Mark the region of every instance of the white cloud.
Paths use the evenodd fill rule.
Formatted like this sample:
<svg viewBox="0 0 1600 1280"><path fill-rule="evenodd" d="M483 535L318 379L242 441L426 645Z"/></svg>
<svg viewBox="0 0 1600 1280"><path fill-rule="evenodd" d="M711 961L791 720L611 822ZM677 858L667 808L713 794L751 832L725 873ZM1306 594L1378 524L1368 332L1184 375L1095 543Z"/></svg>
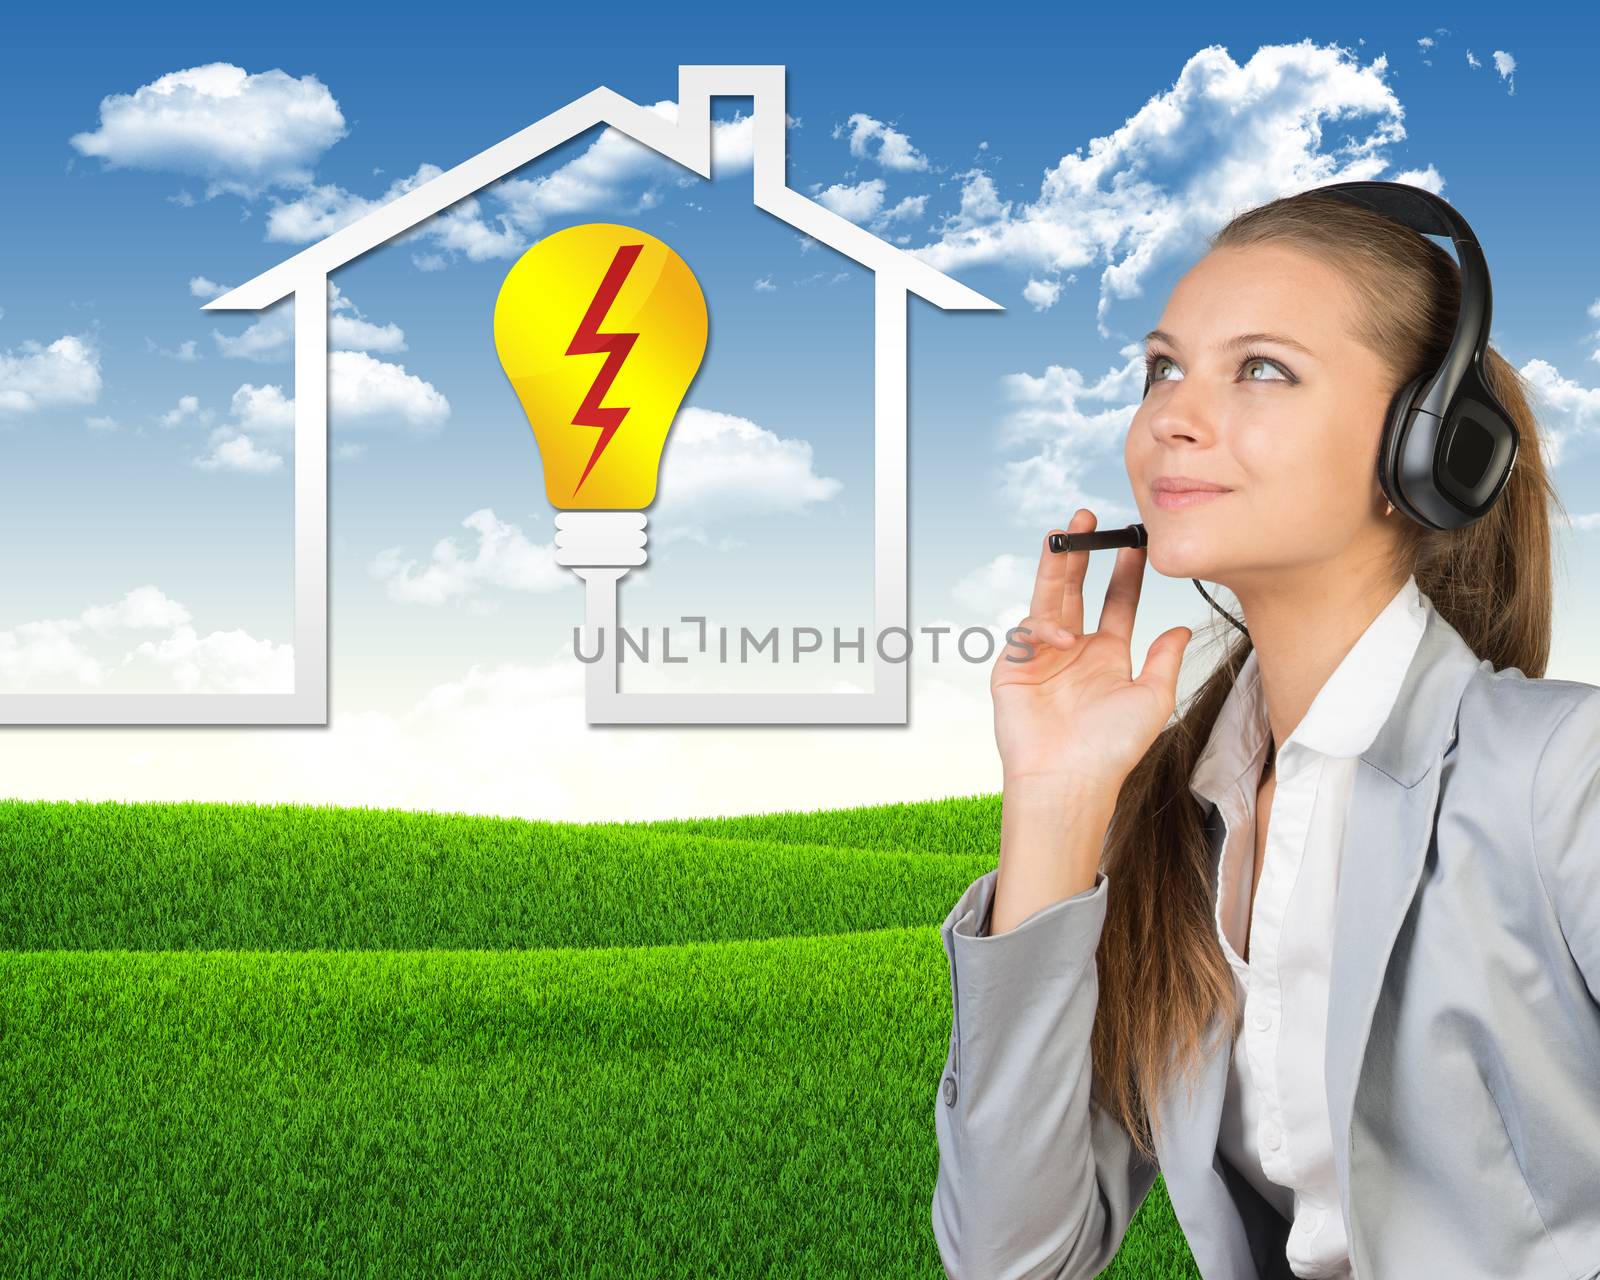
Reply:
<svg viewBox="0 0 1600 1280"><path fill-rule="evenodd" d="M202 275L192 276L189 282L189 290L192 296L203 299L207 299L218 296L226 291L226 287L218 284Z"/></svg>
<svg viewBox="0 0 1600 1280"><path fill-rule="evenodd" d="M1600 434L1600 388L1585 386L1560 374L1556 367L1544 360L1535 358L1523 366L1519 372L1530 382L1538 404L1537 411L1542 425L1547 465L1553 468L1563 461L1570 441Z"/></svg>
<svg viewBox="0 0 1600 1280"><path fill-rule="evenodd" d="M191 339L183 342L175 349L165 349L151 339L146 339L147 350L151 350L164 357L187 363L194 362L199 358L196 348L196 341Z"/></svg>
<svg viewBox="0 0 1600 1280"><path fill-rule="evenodd" d="M450 408L448 401L432 384L406 371L403 365L382 361L360 351L334 351L329 355L331 411L336 427L344 421L378 420L403 423L410 427L425 428L437 427L449 418Z"/></svg>
<svg viewBox="0 0 1600 1280"><path fill-rule="evenodd" d="M369 321L341 291L337 284L331 282L329 340L331 348L395 353L408 350L403 330L392 322L379 326Z"/></svg>
<svg viewBox="0 0 1600 1280"><path fill-rule="evenodd" d="M447 399L428 382L406 371L404 366L378 360L362 352L334 351L329 356L330 415L336 427L349 423L376 420L422 428L436 427L446 421L451 410ZM232 411L239 426L248 430L292 431L294 419L294 401L277 385L256 386L246 382L233 394Z"/></svg>
<svg viewBox="0 0 1600 1280"><path fill-rule="evenodd" d="M201 470L231 472L252 475L267 475L281 471L285 458L273 447L259 443L261 435L284 437L291 443L294 423L294 401L285 397L281 388L274 385L257 386L247 383L236 389L230 404L230 420L212 431L207 440L207 452L193 459L194 465Z"/></svg>
<svg viewBox="0 0 1600 1280"><path fill-rule="evenodd" d="M1492 57L1497 71L1501 78L1508 82L1508 94L1514 95L1515 90L1514 79L1516 63L1512 54L1502 50L1494 50Z"/></svg>
<svg viewBox="0 0 1600 1280"><path fill-rule="evenodd" d="M1220 45L1202 49L1189 59L1172 88L1155 95L1118 129L1068 154L1046 172L1037 199L1019 206L1000 199L987 173L969 172L959 213L947 220L940 239L913 252L943 271L989 262L1042 272L1069 271L1102 261L1099 312L1102 327L1112 299L1138 296L1146 274L1158 263L1195 248L1235 212L1272 198L1332 181L1378 177L1388 164L1384 148L1405 138L1402 106L1384 78L1388 65L1382 56L1365 66L1341 46L1316 46L1308 39L1295 44L1262 46L1242 67ZM1326 144L1325 128L1338 140Z"/></svg>
<svg viewBox="0 0 1600 1280"><path fill-rule="evenodd" d="M742 417L692 407L682 410L669 435L658 496L650 511L650 542L657 547L683 539L710 543L707 526L752 514L797 513L833 498L841 489L841 481L815 474L809 442L782 438ZM565 589L571 582L570 571L556 564L554 542L532 543L517 525L499 519L491 508L471 512L461 523L478 534L478 545L465 554L451 536L437 542L423 567L399 545L383 548L368 565L370 576L383 583L390 598L399 602L438 605L457 600L478 601L496 587L525 593Z"/></svg>
<svg viewBox="0 0 1600 1280"><path fill-rule="evenodd" d="M1090 383L1078 369L1051 364L1041 376L1015 372L1000 381L1015 407L1001 427L1000 440L1003 445L1029 445L1033 451L1028 456L1004 463L1002 475L1002 499L1023 525L1059 519L1080 505L1093 508L1103 523L1121 518L1129 507L1125 502L1092 494L1085 489L1084 475L1098 460L1122 442L1142 392L1144 373L1142 345L1130 344L1121 349L1125 364L1112 368Z"/></svg>
<svg viewBox="0 0 1600 1280"><path fill-rule="evenodd" d="M283 457L269 448L263 447L250 438L225 425L214 430L208 442L209 452L194 459L194 466L204 470L216 470L248 474L270 474L281 470L284 464Z"/></svg>
<svg viewBox="0 0 1600 1280"><path fill-rule="evenodd" d="M826 208L855 223L866 223L879 213L884 204L886 185L882 178L874 178L850 185L835 184L817 192L815 199Z"/></svg>
<svg viewBox="0 0 1600 1280"><path fill-rule="evenodd" d="M319 240L430 180L444 171L437 166L424 163L412 175L394 180L383 194L373 199L361 197L336 184L313 185L292 201L274 201L267 213L266 240L298 243Z"/></svg>
<svg viewBox="0 0 1600 1280"><path fill-rule="evenodd" d="M1041 280L1030 277L1023 291L1023 298L1032 305L1036 311L1048 310L1059 300L1062 285L1059 279Z"/></svg>
<svg viewBox="0 0 1600 1280"><path fill-rule="evenodd" d="M1037 565L1019 554L1000 553L987 563L967 573L951 587L952 597L960 604L988 617L1011 617L1010 625L1028 613Z"/></svg>
<svg viewBox="0 0 1600 1280"><path fill-rule="evenodd" d="M240 386L233 395L230 410L231 417L240 429L253 432L290 432L294 425L294 400L285 397L281 387L274 385L257 386L247 383Z"/></svg>
<svg viewBox="0 0 1600 1280"><path fill-rule="evenodd" d="M243 631L214 631L201 638L193 626L191 611L150 584L131 590L112 604L89 606L75 618L41 620L0 631L0 687L33 693L50 691L71 692L87 687L106 692L152 691L157 692L237 693L290 692L293 687L293 647L255 639ZM140 641L129 650L123 632L166 631L164 639Z"/></svg>
<svg viewBox="0 0 1600 1280"><path fill-rule="evenodd" d="M100 128L72 136L71 143L82 155L101 157L109 168L136 168L183 173L207 179L206 199L224 191L252 197L272 185L299 186L310 183L315 160L345 134L345 121L332 94L313 74L294 78L278 68L253 75L231 63L217 62L169 73L129 94L111 94L100 101Z"/></svg>
<svg viewBox="0 0 1600 1280"><path fill-rule="evenodd" d="M211 411L202 411L197 395L182 395L175 407L162 414L159 419L163 427L172 428L193 420L204 422L209 421L212 415Z"/></svg>
<svg viewBox="0 0 1600 1280"><path fill-rule="evenodd" d="M550 220L604 206L627 203L631 190L643 182L648 186L633 198L643 208L658 202L662 183L689 185L702 180L630 136L608 125L581 155L552 172L529 179L508 178L487 189L504 204L513 224L527 235L541 231ZM740 112L732 120L712 122L712 173L717 178L752 167L754 145L753 118ZM678 105L671 99L652 103L648 109L670 121L678 121Z"/></svg>
<svg viewBox="0 0 1600 1280"><path fill-rule="evenodd" d="M330 425L336 432L350 426L400 426L426 431L440 426L449 418L449 401L431 384L405 370L404 366L378 360L362 351L333 351L329 357ZM283 466L283 454L293 450L294 402L279 385L245 383L236 390L230 403L230 420L214 429L207 442L207 452L192 461L202 469L271 475Z"/></svg>
<svg viewBox="0 0 1600 1280"><path fill-rule="evenodd" d="M236 694L292 693L294 689L294 665L293 646L255 638L243 630L215 631L201 638L191 626L181 626L165 639L141 642L128 657L129 664L152 666L167 673L178 692L189 694L231 693Z"/></svg>
<svg viewBox="0 0 1600 1280"><path fill-rule="evenodd" d="M519 255L550 221L602 207L627 213L656 206L667 183L685 185L702 179L608 124L581 154L551 172L531 178L504 177L395 238L395 242L427 240L433 251L413 254L413 264L425 272L444 268L454 253L476 262ZM412 175L394 181L382 195L369 199L335 184L314 185L293 201L276 203L268 214L267 239L303 243L320 239L440 175L444 170L425 162ZM753 157L753 118L740 113L732 120L712 121L712 170L716 176L750 167ZM672 122L677 120L677 103L664 99L648 108Z"/></svg>
<svg viewBox="0 0 1600 1280"><path fill-rule="evenodd" d="M850 116L846 126L837 126L832 135L838 139L848 126L850 154L862 158L872 157L883 168L899 171L927 171L930 167L928 158L916 150L907 135L863 113L855 113Z"/></svg>
<svg viewBox="0 0 1600 1280"><path fill-rule="evenodd" d="M13 691L25 690L43 677L67 677L80 685L97 686L105 680L108 669L77 642L75 633L82 629L81 622L67 619L30 622L0 632L0 687Z"/></svg>
<svg viewBox="0 0 1600 1280"><path fill-rule="evenodd" d="M100 415L87 418L86 425L93 430L99 432L108 432L118 430L118 424L115 419L109 416Z"/></svg>
<svg viewBox="0 0 1600 1280"><path fill-rule="evenodd" d="M927 200L926 194L905 197L883 213L880 222L887 223L906 220L922 216Z"/></svg>
<svg viewBox="0 0 1600 1280"><path fill-rule="evenodd" d="M773 283L770 273L768 275L758 278L754 283L754 289L757 291L772 291L776 290L778 286Z"/></svg>
<svg viewBox="0 0 1600 1280"><path fill-rule="evenodd" d="M1388 180L1406 183L1425 189L1435 194L1441 194L1444 186L1444 179L1438 172L1434 165L1430 163L1424 170L1408 170L1396 173Z"/></svg>
<svg viewBox="0 0 1600 1280"><path fill-rule="evenodd" d="M1119 350L1125 362L1088 383L1079 369L1052 364L1039 377L1023 372L1004 375L1000 383L1016 407L1009 416L1002 438L1007 443L1062 439L1072 449L1091 449L1103 446L1117 431L1124 430L1142 393L1144 374L1143 345L1132 342ZM1101 404L1109 407L1086 413L1084 404Z"/></svg>
<svg viewBox="0 0 1600 1280"><path fill-rule="evenodd" d="M212 335L220 354L226 357L268 362L292 358L294 343L294 320L292 298L274 305L238 335L226 335L213 328ZM371 323L335 283L330 282L329 344L331 349L378 351L388 353L408 351L403 330L392 322L382 326Z"/></svg>
<svg viewBox="0 0 1600 1280"><path fill-rule="evenodd" d="M1469 50L1466 51L1466 59L1470 68L1476 69L1482 65L1480 60Z"/></svg>
<svg viewBox="0 0 1600 1280"><path fill-rule="evenodd" d="M842 489L842 481L816 473L812 445L804 439L784 438L744 417L690 406L680 412L668 436L661 467L658 497L650 516L652 542L657 545L685 538L703 542L708 540L708 526L750 515L804 512L835 497Z"/></svg>
<svg viewBox="0 0 1600 1280"><path fill-rule="evenodd" d="M813 198L828 209L879 234L885 234L894 223L922 216L927 198L926 194L904 197L891 207L885 208L886 182L878 177L853 184L835 184L824 189L818 183L811 186ZM904 243L907 237L901 236L899 242Z"/></svg>
<svg viewBox="0 0 1600 1280"><path fill-rule="evenodd" d="M211 334L219 354L226 358L249 359L265 363L289 358L293 351L294 328L292 302L286 299L270 308L260 319L251 323L237 335L228 335L214 328Z"/></svg>
<svg viewBox="0 0 1600 1280"><path fill-rule="evenodd" d="M335 184L314 185L293 201L274 203L267 213L267 240L300 243L319 240L439 176L444 171L434 164L422 163L412 175L395 180L382 195L368 200ZM394 237L392 243L403 243L427 237L441 249L463 253L471 261L511 257L526 248L526 241L503 213L492 226L480 216L480 196L497 188L493 184L476 195L469 196Z"/></svg>
<svg viewBox="0 0 1600 1280"><path fill-rule="evenodd" d="M154 586L144 586L130 591L119 601L111 605L91 606L82 612L80 619L91 631L101 634L114 629L174 629L193 620L189 610L180 603L171 599Z"/></svg>
<svg viewBox="0 0 1600 1280"><path fill-rule="evenodd" d="M1012 205L1009 201L1002 202L991 176L983 170L974 169L955 175L963 179L959 211L945 220L944 233L947 240L952 233L978 228L1008 216Z"/></svg>
<svg viewBox="0 0 1600 1280"><path fill-rule="evenodd" d="M92 404L97 400L102 384L98 351L89 338L77 335L66 335L45 346L34 340L25 340L18 347L0 352L0 415L28 413L41 408L64 404Z"/></svg>
<svg viewBox="0 0 1600 1280"><path fill-rule="evenodd" d="M477 534L478 540L470 555L463 555L454 538L445 537L433 545L429 565L418 571L416 559L407 559L401 546L384 547L367 566L370 576L384 584L388 598L401 603L440 605L459 599L472 599L494 589L541 593L566 588L573 580L570 570L556 564L554 543L533 544L516 525L500 520L489 507L469 513L460 523Z"/></svg>

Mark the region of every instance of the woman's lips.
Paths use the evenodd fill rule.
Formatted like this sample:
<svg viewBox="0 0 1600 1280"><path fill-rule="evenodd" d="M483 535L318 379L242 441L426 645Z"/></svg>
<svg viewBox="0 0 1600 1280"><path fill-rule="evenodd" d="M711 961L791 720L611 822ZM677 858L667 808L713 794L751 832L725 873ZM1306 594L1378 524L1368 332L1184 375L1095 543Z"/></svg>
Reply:
<svg viewBox="0 0 1600 1280"><path fill-rule="evenodd" d="M1181 492L1157 491L1154 496L1156 505L1163 509L1177 509L1199 505L1227 495L1232 490L1191 490Z"/></svg>

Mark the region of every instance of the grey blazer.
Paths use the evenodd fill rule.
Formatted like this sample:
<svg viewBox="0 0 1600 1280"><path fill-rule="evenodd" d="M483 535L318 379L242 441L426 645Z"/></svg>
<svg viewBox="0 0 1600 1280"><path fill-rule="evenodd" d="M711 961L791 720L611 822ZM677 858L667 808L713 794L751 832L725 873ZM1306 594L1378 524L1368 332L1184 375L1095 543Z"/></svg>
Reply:
<svg viewBox="0 0 1600 1280"><path fill-rule="evenodd" d="M1600 1276L1600 687L1491 669L1423 595L1428 622L1391 714L1360 761L1343 845L1332 949L1325 1077L1344 1221L1357 1280L1586 1280ZM986 934L996 875L989 871L966 890L940 927L950 969L952 1016L948 1058L934 1097L939 1161L932 1226L947 1273L958 1280L1095 1277L1111 1260L1159 1171L1201 1273L1210 1280L1292 1276L1284 1255L1289 1226L1217 1149L1232 1032L1214 1019L1201 1082L1189 1097L1181 1085L1157 1102L1164 1125L1154 1165L1137 1154L1125 1130L1090 1097L1090 1031L1099 995L1095 957L1110 880L1100 871L1091 889L1042 909L1003 935ZM1214 804L1206 820L1216 858L1223 828Z"/></svg>

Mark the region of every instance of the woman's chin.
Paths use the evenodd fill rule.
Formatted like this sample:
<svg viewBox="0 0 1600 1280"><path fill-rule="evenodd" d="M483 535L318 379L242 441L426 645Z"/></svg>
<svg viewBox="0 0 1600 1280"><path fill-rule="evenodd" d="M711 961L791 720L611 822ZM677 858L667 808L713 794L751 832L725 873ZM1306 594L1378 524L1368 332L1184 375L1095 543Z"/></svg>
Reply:
<svg viewBox="0 0 1600 1280"><path fill-rule="evenodd" d="M1219 558L1194 538L1177 538L1169 539L1153 536L1148 541L1147 566L1160 575L1173 578L1196 578L1215 581L1213 575L1219 566Z"/></svg>

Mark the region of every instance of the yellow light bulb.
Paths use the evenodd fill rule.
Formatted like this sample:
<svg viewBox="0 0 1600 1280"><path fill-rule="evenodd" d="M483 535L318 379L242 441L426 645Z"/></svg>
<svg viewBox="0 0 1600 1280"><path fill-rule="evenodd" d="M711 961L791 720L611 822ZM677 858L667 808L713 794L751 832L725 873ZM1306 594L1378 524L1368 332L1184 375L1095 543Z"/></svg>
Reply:
<svg viewBox="0 0 1600 1280"><path fill-rule="evenodd" d="M590 223L559 230L536 243L513 264L500 289L494 313L494 338L500 360L532 427L543 463L548 501L562 510L641 510L653 503L666 436L704 356L709 322L704 295L689 265L667 244L640 230L612 223Z"/></svg>

